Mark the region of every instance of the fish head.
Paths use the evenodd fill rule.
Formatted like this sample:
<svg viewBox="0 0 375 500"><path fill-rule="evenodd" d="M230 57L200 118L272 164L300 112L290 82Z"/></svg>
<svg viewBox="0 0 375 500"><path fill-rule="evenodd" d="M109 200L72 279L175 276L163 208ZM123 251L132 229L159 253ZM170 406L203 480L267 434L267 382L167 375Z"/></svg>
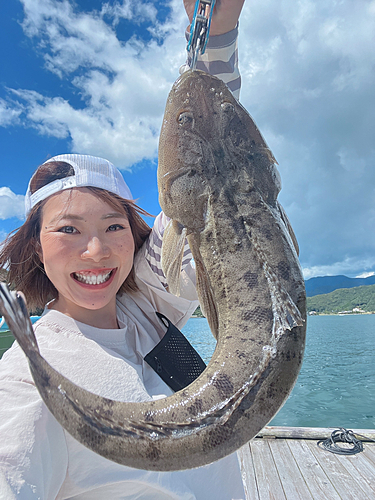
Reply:
<svg viewBox="0 0 375 500"><path fill-rule="evenodd" d="M175 83L168 97L162 127L159 144L159 162L158 171L159 199L161 207L168 216L179 221L183 225L194 230L204 227L207 201L210 196L217 196L230 185L231 191L247 193L256 189L269 205L275 205L281 185L276 165L276 161L250 115L234 97L223 81L204 72L195 70L183 73Z"/></svg>

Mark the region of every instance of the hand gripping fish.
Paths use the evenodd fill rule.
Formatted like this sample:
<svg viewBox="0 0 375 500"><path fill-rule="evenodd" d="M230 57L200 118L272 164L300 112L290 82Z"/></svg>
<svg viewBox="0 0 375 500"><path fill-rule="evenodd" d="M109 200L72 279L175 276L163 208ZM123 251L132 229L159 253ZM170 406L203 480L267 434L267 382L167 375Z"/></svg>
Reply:
<svg viewBox="0 0 375 500"><path fill-rule="evenodd" d="M232 453L256 435L271 419L283 404L295 383L302 361L305 339L305 298L304 283L298 261L295 239L286 216L277 199L280 186L274 158L250 116L234 98L223 82L202 72L192 71L183 74L173 87L168 98L160 140L158 177L161 207L171 219L164 236L163 249L163 264L172 292L177 293L184 241L186 237L195 259L199 299L218 344L207 369L188 387L164 399L142 403L116 402L90 393L73 384L53 369L40 354L34 334L21 300L2 285L0 304L7 323L27 356L36 385L47 406L63 427L81 443L110 460L136 468L163 471L191 468L210 463Z"/></svg>

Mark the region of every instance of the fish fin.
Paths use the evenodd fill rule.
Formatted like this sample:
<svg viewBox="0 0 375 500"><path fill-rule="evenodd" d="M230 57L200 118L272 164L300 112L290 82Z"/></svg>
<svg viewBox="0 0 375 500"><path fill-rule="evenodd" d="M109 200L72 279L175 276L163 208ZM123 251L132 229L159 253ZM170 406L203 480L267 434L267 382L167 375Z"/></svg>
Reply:
<svg viewBox="0 0 375 500"><path fill-rule="evenodd" d="M266 257L258 241L257 237L254 234L252 237L253 247L258 257L264 271L268 284L272 302L273 320L273 327L272 338L274 345L287 330L291 330L295 327L299 326L303 326L304 320L298 308L293 300L283 286L278 276L269 265Z"/></svg>
<svg viewBox="0 0 375 500"><path fill-rule="evenodd" d="M263 266L269 286L272 302L273 316L274 320L273 329L273 338L276 342L284 334L286 330L291 330L296 327L303 326L304 320L300 312L295 303L286 290L285 290L276 274L273 271L265 261Z"/></svg>
<svg viewBox="0 0 375 500"><path fill-rule="evenodd" d="M36 339L26 306L25 302L21 296L15 292L10 291L9 287L4 283L0 283L0 311L3 315L10 330L23 350L26 354L33 350L39 352L39 350Z"/></svg>
<svg viewBox="0 0 375 500"><path fill-rule="evenodd" d="M278 165L278 163L269 147L267 146L263 148L263 152L264 152L268 159L271 164L275 164Z"/></svg>
<svg viewBox="0 0 375 500"><path fill-rule="evenodd" d="M285 225L291 238L292 242L297 254L298 257L299 255L299 246L294 232L292 227L291 226L289 219L286 213L280 203L277 203L277 205L281 218Z"/></svg>
<svg viewBox="0 0 375 500"><path fill-rule="evenodd" d="M187 237L190 248L193 256L196 269L196 274L197 284L196 286L198 297L202 311L208 322L213 335L217 340L219 326L218 313L214 296L209 277L202 258L199 247L199 236L191 232Z"/></svg>
<svg viewBox="0 0 375 500"><path fill-rule="evenodd" d="M167 225L164 231L161 255L161 265L168 284L169 291L176 296L180 296L180 279L182 262L186 237L186 228L185 228L175 220L170 220Z"/></svg>

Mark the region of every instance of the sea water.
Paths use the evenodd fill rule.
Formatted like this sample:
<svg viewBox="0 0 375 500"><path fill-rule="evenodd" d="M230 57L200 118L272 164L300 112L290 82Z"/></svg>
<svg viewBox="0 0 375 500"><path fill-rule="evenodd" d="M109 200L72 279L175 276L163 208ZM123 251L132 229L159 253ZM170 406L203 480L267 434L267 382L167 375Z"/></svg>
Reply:
<svg viewBox="0 0 375 500"><path fill-rule="evenodd" d="M344 427L350 429L375 428L375 315L322 316L309 316L307 322L307 339L303 364L295 386L288 399L269 425L316 427ZM204 318L191 318L182 331L198 351L207 363L215 350L215 341Z"/></svg>
<svg viewBox="0 0 375 500"><path fill-rule="evenodd" d="M10 332L6 323L0 320L0 359L6 350L12 345L14 341L14 337L13 336ZM39 319L39 316L31 316L30 319L32 323Z"/></svg>

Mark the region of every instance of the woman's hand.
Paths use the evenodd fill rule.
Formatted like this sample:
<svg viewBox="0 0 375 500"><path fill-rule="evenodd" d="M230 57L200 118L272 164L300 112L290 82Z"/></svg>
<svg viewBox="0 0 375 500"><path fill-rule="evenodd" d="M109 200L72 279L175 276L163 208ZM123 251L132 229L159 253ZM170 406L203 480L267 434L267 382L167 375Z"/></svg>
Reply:
<svg viewBox="0 0 375 500"><path fill-rule="evenodd" d="M217 35L225 33L235 28L236 26L245 0L216 0L211 22L210 35ZM191 24L196 2L196 0L184 0L184 5Z"/></svg>

